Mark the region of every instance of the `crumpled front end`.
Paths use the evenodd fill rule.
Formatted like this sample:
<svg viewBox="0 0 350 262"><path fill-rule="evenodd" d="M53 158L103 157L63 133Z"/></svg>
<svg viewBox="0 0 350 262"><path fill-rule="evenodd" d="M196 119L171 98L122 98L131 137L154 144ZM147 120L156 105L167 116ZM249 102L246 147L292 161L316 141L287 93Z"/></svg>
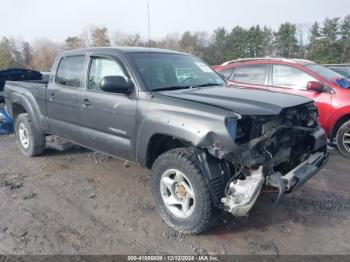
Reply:
<svg viewBox="0 0 350 262"><path fill-rule="evenodd" d="M284 194L292 192L303 185L308 180L319 171L321 167L325 164L328 158L327 147L327 138L325 132L317 123L317 109L312 103L301 106L286 109L277 116L269 116L249 117L238 120L235 133L235 144L238 146L231 152L210 151L212 155L219 156L230 165L231 175L226 184L224 195L221 199L222 207L229 212L236 216L245 216L253 206L263 189L275 190L278 194L276 201L279 201Z"/></svg>

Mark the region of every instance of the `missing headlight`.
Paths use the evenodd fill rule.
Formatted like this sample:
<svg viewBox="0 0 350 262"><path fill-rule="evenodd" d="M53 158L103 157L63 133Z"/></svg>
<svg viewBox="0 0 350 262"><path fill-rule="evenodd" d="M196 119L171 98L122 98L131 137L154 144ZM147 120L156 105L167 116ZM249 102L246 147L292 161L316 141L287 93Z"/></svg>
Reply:
<svg viewBox="0 0 350 262"><path fill-rule="evenodd" d="M226 123L227 129L232 139L236 139L237 135L237 119L235 118L228 118L226 121Z"/></svg>

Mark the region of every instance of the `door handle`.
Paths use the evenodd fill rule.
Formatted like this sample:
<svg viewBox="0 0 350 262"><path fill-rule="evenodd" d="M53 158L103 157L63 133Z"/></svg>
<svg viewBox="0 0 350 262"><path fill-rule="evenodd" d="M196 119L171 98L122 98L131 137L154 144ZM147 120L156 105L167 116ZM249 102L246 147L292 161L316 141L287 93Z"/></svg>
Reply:
<svg viewBox="0 0 350 262"><path fill-rule="evenodd" d="M54 101L56 100L55 95L54 93L51 93L49 100L53 102Z"/></svg>
<svg viewBox="0 0 350 262"><path fill-rule="evenodd" d="M89 99L85 98L83 101L83 107L87 107L91 104Z"/></svg>

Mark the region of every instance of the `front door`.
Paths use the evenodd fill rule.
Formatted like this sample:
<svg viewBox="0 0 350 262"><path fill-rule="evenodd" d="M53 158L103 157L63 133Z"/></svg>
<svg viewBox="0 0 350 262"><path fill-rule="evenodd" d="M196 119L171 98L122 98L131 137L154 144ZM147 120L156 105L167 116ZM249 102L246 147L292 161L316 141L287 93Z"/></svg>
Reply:
<svg viewBox="0 0 350 262"><path fill-rule="evenodd" d="M136 116L136 104L135 93L129 96L122 94L108 93L101 90L101 82L104 76L122 76L129 79L129 77L121 62L114 58L108 57L92 56L90 59L90 66L88 72L87 86L81 101L83 106L82 115L82 124L84 128L84 144L91 148L98 150L130 160L134 159L133 151L136 132L135 134Z"/></svg>
<svg viewBox="0 0 350 262"><path fill-rule="evenodd" d="M332 94L326 91L324 92L320 92L309 90L307 90L307 82L312 81L319 81L312 76L298 68L290 66L284 65L274 64L271 71L272 73L271 81L267 88L268 89L277 92L287 93L304 96L314 100L318 108L319 112L319 120L320 124L326 123L328 118L332 115Z"/></svg>

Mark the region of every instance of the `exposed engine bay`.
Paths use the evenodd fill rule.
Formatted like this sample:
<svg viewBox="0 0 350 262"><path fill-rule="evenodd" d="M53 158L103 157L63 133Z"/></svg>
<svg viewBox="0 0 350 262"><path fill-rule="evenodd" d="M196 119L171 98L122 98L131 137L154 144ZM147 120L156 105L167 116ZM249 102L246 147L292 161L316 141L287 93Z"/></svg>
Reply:
<svg viewBox="0 0 350 262"><path fill-rule="evenodd" d="M317 121L318 114L315 106L311 103L301 107L285 109L279 116L264 116L243 118L238 121L236 139L235 141L238 146L236 152L231 153L224 156L225 161L228 161L231 167L232 175L226 185L225 191L225 195L221 200L224 209L236 216L243 216L247 214L254 204L263 189L269 188L278 192L276 202L278 202L285 193L290 193L311 178L324 163L327 158L326 137L323 130L318 126Z"/></svg>

